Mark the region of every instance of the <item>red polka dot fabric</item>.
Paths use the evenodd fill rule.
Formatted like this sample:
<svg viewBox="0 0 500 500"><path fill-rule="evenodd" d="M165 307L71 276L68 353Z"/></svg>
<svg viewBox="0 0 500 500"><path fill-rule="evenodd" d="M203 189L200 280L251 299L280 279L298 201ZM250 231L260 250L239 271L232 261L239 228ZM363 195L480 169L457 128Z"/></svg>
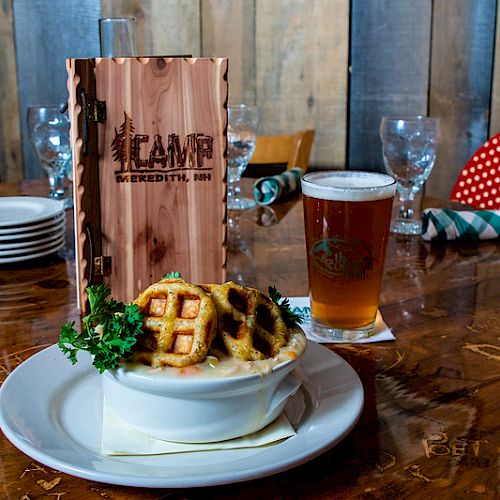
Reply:
<svg viewBox="0 0 500 500"><path fill-rule="evenodd" d="M457 180L450 196L450 200L470 205L479 210L496 210L500 209L500 133L487 140L474 154L469 160L461 172Z"/></svg>

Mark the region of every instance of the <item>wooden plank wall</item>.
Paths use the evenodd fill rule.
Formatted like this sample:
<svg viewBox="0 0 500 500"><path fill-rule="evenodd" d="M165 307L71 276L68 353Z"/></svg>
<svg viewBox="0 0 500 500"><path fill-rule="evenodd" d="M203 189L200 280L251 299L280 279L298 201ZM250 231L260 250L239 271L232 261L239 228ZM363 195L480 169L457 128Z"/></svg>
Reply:
<svg viewBox="0 0 500 500"><path fill-rule="evenodd" d="M351 47L350 115L349 126L349 168L363 170L380 170L382 166L381 143L378 132L382 116L399 114L414 115L427 115L428 101L432 6L432 0L375 0L368 2L361 0L352 0Z"/></svg>
<svg viewBox="0 0 500 500"><path fill-rule="evenodd" d="M496 33L494 50L493 65L492 90L490 108L489 135L490 137L500 132L500 15L498 15L498 10L499 6L497 6L496 27Z"/></svg>
<svg viewBox="0 0 500 500"><path fill-rule="evenodd" d="M24 175L28 178L36 178L44 175L29 140L26 124L26 107L34 104L57 104L67 101L67 77L65 61L67 57L94 57L99 55L98 24L101 8L94 0L51 0L50 4L45 0L14 0L13 5L14 32L17 62L19 105L20 112L19 119L23 147L24 167Z"/></svg>
<svg viewBox="0 0 500 500"><path fill-rule="evenodd" d="M137 42L137 50L139 55L165 55L190 54L194 57L199 57L201 50L201 34L200 25L201 21L200 2L196 0L102 0L102 17L134 16L136 20Z"/></svg>
<svg viewBox="0 0 500 500"><path fill-rule="evenodd" d="M350 117L348 155L348 167L356 169L384 170L378 129L382 115L399 114L426 114L440 118L442 132L436 164L426 186L426 194L447 199L459 171L478 147L488 138L492 69L494 54L496 0L453 0L441 1L421 0L417 2L410 0L352 0L351 47Z"/></svg>
<svg viewBox="0 0 500 500"><path fill-rule="evenodd" d="M231 103L244 102L256 105L257 99L255 73L256 63L255 40L255 0L247 0L234 1L228 0L204 0L202 4L202 54L218 56L224 55L229 58L229 90ZM220 29L220 26L225 26L225 29Z"/></svg>
<svg viewBox="0 0 500 500"><path fill-rule="evenodd" d="M315 127L316 133L312 162L316 166L345 166L348 61L349 0L201 0L150 0L141 2L128 0L103 0L103 15L133 15L137 18L138 52L157 55L187 53L204 56L221 56L229 58L229 93L231 102L248 102L258 105L260 112L260 132L264 134L281 133Z"/></svg>
<svg viewBox="0 0 500 500"><path fill-rule="evenodd" d="M55 31L44 17L38 18L46 5L43 0L0 0L3 15L0 21L1 53L9 70L0 74L0 105L0 180L14 180L38 175L28 166L23 167L20 151L19 118L13 110L20 95L21 123L24 111L23 83L27 77L36 82L51 81L55 46L64 52L73 47L67 37L69 21L83 9L94 14L92 24L97 16L134 15L137 20L138 53L151 55L190 54L194 56L228 56L230 61L230 101L256 103L261 111L260 133L277 133L309 127L315 128L316 136L311 163L315 167L382 169L378 124L382 115L397 112L430 114L442 119L443 137L436 166L427 184L427 194L447 198L457 173L469 156L490 135L500 130L500 62L500 30L496 29L498 0L275 0L54 0L50 2L63 16ZM21 43L17 47L18 86L15 77L14 50L12 22L20 26L17 13L30 20L15 35ZM35 77L24 69L34 55L43 62L45 74L39 73ZM63 44L51 44L54 34L66 33ZM23 34L30 41L30 47L22 44ZM98 43L96 38L83 44Z"/></svg>
<svg viewBox="0 0 500 500"><path fill-rule="evenodd" d="M255 37L255 76L257 93L256 102L261 112L262 132L267 133L279 133L309 128L316 129L315 141L311 162L317 166L345 165L346 145L348 57L349 5L346 0L317 1L296 0L292 9L288 0L258 0L256 4L255 21L256 30Z"/></svg>
<svg viewBox="0 0 500 500"><path fill-rule="evenodd" d="M441 127L441 139L438 149L436 166L429 179L426 193L435 196L447 196L450 188L450 180L455 180L463 166L473 154L489 137L489 118L494 47L496 0L482 0L478 2L468 0L434 1L433 24L432 60L429 99L429 115L440 117ZM456 26L462 27L457 31Z"/></svg>
<svg viewBox="0 0 500 500"><path fill-rule="evenodd" d="M0 180L18 181L23 178L21 145L19 121L19 105L17 87L16 62L15 56L11 0L0 0L0 62L2 69L0 73Z"/></svg>

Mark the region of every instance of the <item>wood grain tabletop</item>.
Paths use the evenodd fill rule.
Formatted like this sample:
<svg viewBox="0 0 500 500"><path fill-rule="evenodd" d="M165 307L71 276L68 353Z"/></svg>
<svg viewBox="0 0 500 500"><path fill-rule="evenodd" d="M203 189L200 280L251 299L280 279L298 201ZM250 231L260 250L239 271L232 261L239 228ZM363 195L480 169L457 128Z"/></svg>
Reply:
<svg viewBox="0 0 500 500"><path fill-rule="evenodd" d="M356 426L340 443L312 460L278 474L238 483L199 488L159 490L115 486L77 478L37 462L18 450L2 435L0 442L0 497L7 499L191 499L203 498L226 499L343 499L464 498L499 499L500 427L500 259L499 242L429 244L416 237L390 237L381 298L381 312L397 340L370 344L324 344L348 362L358 373L365 391L364 409ZM72 213L69 209L67 247L58 254L27 262L0 266L0 383L20 364L37 352L55 343L61 324L80 318L76 303L75 269L72 235ZM228 237L228 277L241 278L263 290L272 283L286 296L304 296L308 294L301 199L297 195L271 207L257 209L236 217L237 228L231 228ZM0 184L0 196L23 194L46 195L45 184L33 181L20 184ZM425 199L424 204L436 206L437 201Z"/></svg>

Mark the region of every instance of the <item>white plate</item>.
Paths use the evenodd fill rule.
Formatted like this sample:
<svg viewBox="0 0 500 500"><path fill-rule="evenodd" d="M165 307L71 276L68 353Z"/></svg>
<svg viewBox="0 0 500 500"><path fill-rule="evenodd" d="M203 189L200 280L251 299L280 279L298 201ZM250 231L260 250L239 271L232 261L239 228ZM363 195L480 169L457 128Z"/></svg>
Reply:
<svg viewBox="0 0 500 500"><path fill-rule="evenodd" d="M40 224L36 224L32 226L24 226L22 229L20 228L13 233L1 233L0 229L0 242L8 242L12 240L21 240L30 239L59 230L66 227L66 217L57 217L57 218L46 221Z"/></svg>
<svg viewBox="0 0 500 500"><path fill-rule="evenodd" d="M51 247L59 243L65 239L65 235L63 231L57 235L56 241L41 243L38 242L33 246L26 248L24 247L12 249L0 249L0 258L20 256L35 253L46 250Z"/></svg>
<svg viewBox="0 0 500 500"><path fill-rule="evenodd" d="M6 228L19 225L30 224L52 217L64 212L64 207L61 201L54 200L47 198L43 198L27 196L19 196L15 197L0 197L0 228Z"/></svg>
<svg viewBox="0 0 500 500"><path fill-rule="evenodd" d="M19 226L2 229L0 229L0 239L7 239L24 238L39 234L42 232L53 230L51 229L65 223L65 214L61 214L61 215L45 220L39 223Z"/></svg>
<svg viewBox="0 0 500 500"><path fill-rule="evenodd" d="M74 366L63 356L57 346L50 347L31 357L12 372L0 388L0 426L5 435L14 445L33 459L58 470L78 477L101 482L129 486L164 488L209 486L253 479L279 472L304 463L332 447L347 435L356 423L363 407L363 388L355 371L340 357L319 344L310 343L300 365L304 381L301 389L288 405L286 411L298 434L280 443L260 448L238 449L151 456L104 456L99 453L102 425L102 395L99 372L91 365L89 356L82 355Z"/></svg>
<svg viewBox="0 0 500 500"><path fill-rule="evenodd" d="M43 243L47 244L56 240L60 239L61 236L64 236L65 232L65 225L63 225L56 230L51 228L50 232L44 232L37 237L33 237L28 240L24 240L18 241L17 239L4 242L0 237L0 251L20 249L30 250L34 247Z"/></svg>
<svg viewBox="0 0 500 500"><path fill-rule="evenodd" d="M6 257L0 257L0 265L3 264L13 263L26 261L45 256L58 251L64 247L65 243L65 238L60 239L55 244L47 248L42 251L39 251L22 255L18 255Z"/></svg>

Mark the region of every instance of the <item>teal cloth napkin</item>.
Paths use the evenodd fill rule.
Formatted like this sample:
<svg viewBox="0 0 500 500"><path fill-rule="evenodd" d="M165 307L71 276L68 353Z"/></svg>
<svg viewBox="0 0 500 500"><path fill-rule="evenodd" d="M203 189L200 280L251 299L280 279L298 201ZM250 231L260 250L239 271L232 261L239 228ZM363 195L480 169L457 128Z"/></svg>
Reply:
<svg viewBox="0 0 500 500"><path fill-rule="evenodd" d="M469 241L491 239L499 238L500 232L500 210L457 211L446 209L429 208L423 211L422 216L422 238L427 241Z"/></svg>
<svg viewBox="0 0 500 500"><path fill-rule="evenodd" d="M295 167L280 174L272 176L268 176L260 178L254 183L253 191L256 202L262 205L268 205L276 201L282 197L297 190L300 184L300 178L305 174L304 170L298 167Z"/></svg>

